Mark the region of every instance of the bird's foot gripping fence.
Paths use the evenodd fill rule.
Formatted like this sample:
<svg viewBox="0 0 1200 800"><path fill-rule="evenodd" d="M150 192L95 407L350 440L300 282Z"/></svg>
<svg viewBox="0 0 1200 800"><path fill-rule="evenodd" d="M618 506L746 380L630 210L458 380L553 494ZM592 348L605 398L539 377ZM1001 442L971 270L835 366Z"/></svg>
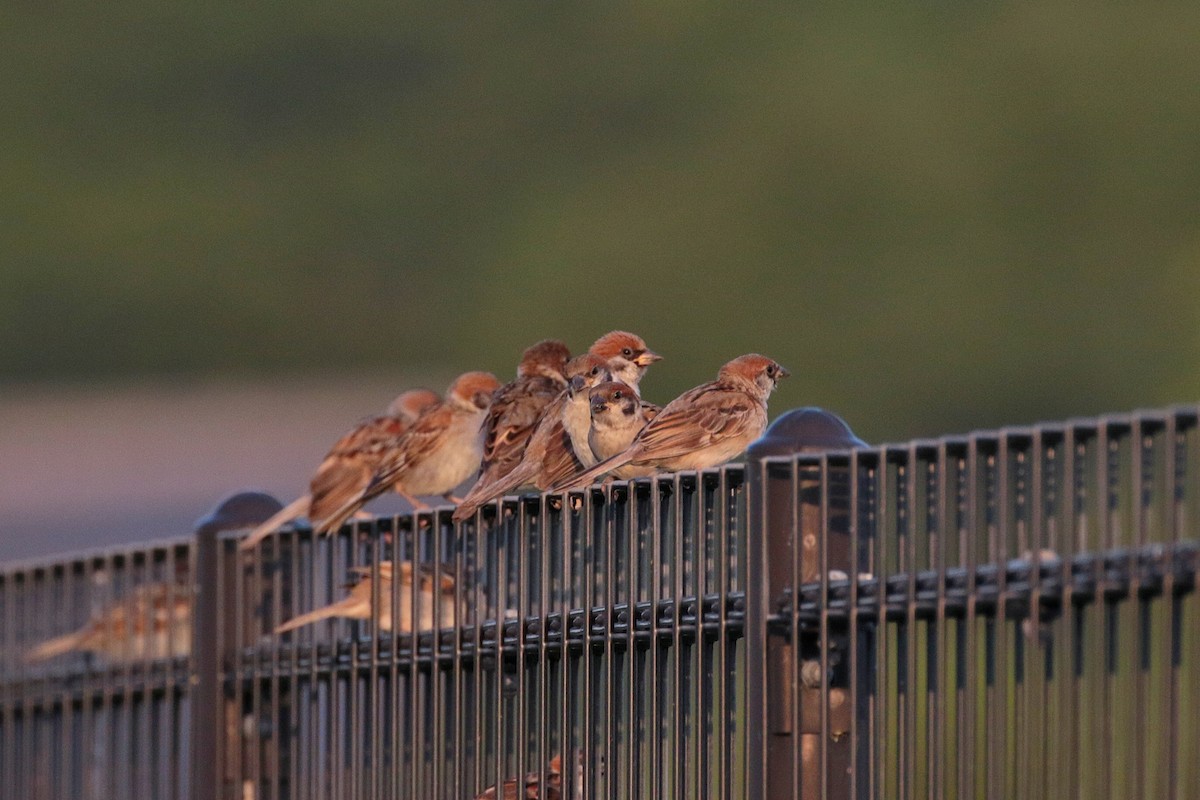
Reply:
<svg viewBox="0 0 1200 800"><path fill-rule="evenodd" d="M326 539L301 528L273 534L249 552L238 551L239 514L216 514L189 540L0 568L0 797L7 798L552 798L1200 798L1200 591L1200 430L1192 407L868 448L814 411L784 416L742 465L489 504L463 524L452 523L450 508L355 524ZM259 502L260 520L279 507Z"/></svg>

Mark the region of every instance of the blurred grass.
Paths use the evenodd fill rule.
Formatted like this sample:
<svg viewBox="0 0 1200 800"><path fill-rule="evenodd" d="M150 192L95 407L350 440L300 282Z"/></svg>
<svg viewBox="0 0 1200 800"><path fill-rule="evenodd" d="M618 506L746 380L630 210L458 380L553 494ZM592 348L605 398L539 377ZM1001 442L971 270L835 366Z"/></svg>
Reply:
<svg viewBox="0 0 1200 800"><path fill-rule="evenodd" d="M723 360L751 349L768 353L794 370L772 407L819 404L840 412L870 441L1185 401L1200 396L1200 150L1200 8L1073 8L1067 4L861 9L716 8L686 5L445 9L373 3L223 9L131 2L96 10L28 5L0 11L0 98L7 120L0 137L0 381L87 381L183 375L347 373L375 368L482 367L510 375L519 349L542 336L563 336L578 350L610 327L634 328L668 358L647 378L646 392L660 401L712 375Z"/></svg>

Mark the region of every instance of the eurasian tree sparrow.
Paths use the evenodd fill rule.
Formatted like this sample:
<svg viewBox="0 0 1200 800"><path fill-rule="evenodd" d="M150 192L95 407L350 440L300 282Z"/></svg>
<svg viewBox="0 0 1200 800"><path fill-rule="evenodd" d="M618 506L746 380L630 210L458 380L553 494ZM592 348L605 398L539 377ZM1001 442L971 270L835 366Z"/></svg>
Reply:
<svg viewBox="0 0 1200 800"><path fill-rule="evenodd" d="M330 514L367 485L379 463L385 445L405 432L421 414L441 401L437 394L427 389L416 389L403 392L389 406L386 414L366 419L339 439L330 449L311 479L309 493L298 498L256 528L239 545L242 550L251 549L267 536L284 525L302 516L319 519Z"/></svg>
<svg viewBox="0 0 1200 800"><path fill-rule="evenodd" d="M327 516L313 518L313 529L319 533L328 533L336 530L368 501L393 489L419 510L429 507L415 496L441 495L452 501L450 492L479 469L483 451L484 430L482 426L499 383L493 374L485 372L467 372L454 381L442 402L422 415L404 434L385 443L379 464L369 483Z"/></svg>
<svg viewBox="0 0 1200 800"><path fill-rule="evenodd" d="M543 796L541 790L539 772L531 772L526 775L524 781L523 792L519 792L518 781L512 778L503 781L501 800L543 800L560 800L562 784L562 761L560 755L556 755L550 760L546 770L546 790ZM476 800L497 800L498 795L495 785L474 796Z"/></svg>
<svg viewBox="0 0 1200 800"><path fill-rule="evenodd" d="M518 368L517 379L496 390L485 424L485 435L481 474L476 485L490 483L501 478L519 464L526 445L543 411L567 386L566 367L570 356L566 345L557 340L545 340L525 350Z"/></svg>
<svg viewBox="0 0 1200 800"><path fill-rule="evenodd" d="M599 338L589 349L589 353L605 360L612 375L612 380L623 382L640 392L640 381L649 365L661 360L661 356L648 349L641 337L625 331L613 331Z"/></svg>
<svg viewBox="0 0 1200 800"><path fill-rule="evenodd" d="M780 380L790 373L773 360L757 354L748 354L730 361L721 368L717 379L689 390L668 404L636 437L626 450L601 462L579 475L552 487L550 491L561 491L588 485L602 475L625 466L648 467L661 471L700 470L724 463L739 454L764 431L767 424L767 399Z"/></svg>
<svg viewBox="0 0 1200 800"><path fill-rule="evenodd" d="M374 619L380 630L393 631L393 604L392 595L395 572L391 560L378 563L380 581L373 611L373 569L369 566L354 567L349 570L359 578L347 586L350 590L348 596L339 601L297 616L277 627L274 633L279 634L328 618ZM436 578L440 594L439 629L452 628L456 625L454 578L440 569L435 577L433 567L425 566L416 568L419 575L418 598L418 631L424 631L433 629L434 582ZM398 633L412 633L413 610L412 606L413 564L407 560L399 563L399 584L396 588L399 617Z"/></svg>
<svg viewBox="0 0 1200 800"><path fill-rule="evenodd" d="M115 600L102 608L83 626L74 632L53 638L36 645L25 656L26 662L36 662L74 651L96 653L112 664L188 655L192 645L192 598L190 588L179 583L157 582L136 587L126 596Z"/></svg>
<svg viewBox="0 0 1200 800"><path fill-rule="evenodd" d="M606 382L594 388L590 393L591 423L588 439L594 462L589 467L626 450L644 426L662 410L655 405L639 399L637 393L626 384L618 382ZM620 479L643 477L653 474L654 467L627 465L613 471L614 476Z"/></svg>

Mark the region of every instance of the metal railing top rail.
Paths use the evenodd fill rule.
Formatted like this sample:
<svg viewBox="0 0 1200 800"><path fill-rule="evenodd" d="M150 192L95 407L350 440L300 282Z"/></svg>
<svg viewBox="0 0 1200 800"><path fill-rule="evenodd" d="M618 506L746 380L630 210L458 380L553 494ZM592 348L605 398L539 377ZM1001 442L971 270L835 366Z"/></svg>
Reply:
<svg viewBox="0 0 1200 800"><path fill-rule="evenodd" d="M29 574L97 562L139 558L148 553L190 547L194 542L194 535L156 538L150 540L76 550L60 554L50 554L19 559L0 560L0 580L21 573Z"/></svg>

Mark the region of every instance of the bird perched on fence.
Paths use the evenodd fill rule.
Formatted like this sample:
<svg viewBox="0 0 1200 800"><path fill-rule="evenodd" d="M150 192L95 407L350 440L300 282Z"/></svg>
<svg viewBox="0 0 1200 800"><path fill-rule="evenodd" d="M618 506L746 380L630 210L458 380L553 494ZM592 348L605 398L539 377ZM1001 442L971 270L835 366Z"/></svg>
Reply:
<svg viewBox="0 0 1200 800"><path fill-rule="evenodd" d="M37 662L74 651L96 653L112 664L189 655L192 642L192 597L189 587L180 583L156 582L137 587L128 594L109 603L92 616L86 624L74 632L53 638L34 646L25 656L26 662Z"/></svg>
<svg viewBox="0 0 1200 800"><path fill-rule="evenodd" d="M640 393L640 381L650 365L663 358L649 349L643 339L635 334L623 331L612 331L597 339L589 349L589 354L599 357L605 361L611 374L611 379L625 383Z"/></svg>
<svg viewBox="0 0 1200 800"><path fill-rule="evenodd" d="M534 345L524 351L517 372L517 378L496 391L485 424L485 434L481 473L476 485L487 485L502 478L519 464L526 445L544 409L567 388L566 368L570 355L566 345L556 340L545 340Z"/></svg>
<svg viewBox="0 0 1200 800"><path fill-rule="evenodd" d="M523 452L520 463L501 477L485 482L480 479L453 513L454 522L467 519L482 505L524 485L532 485L540 489L548 487L554 480L562 479L583 468L573 449L572 442L576 435L586 448L586 437L590 422L587 401L587 391L608 376L606 361L589 353L573 359L567 366L569 387L545 408Z"/></svg>
<svg viewBox="0 0 1200 800"><path fill-rule="evenodd" d="M386 442L378 465L369 483L329 514L312 520L315 532L326 533L334 531L368 501L390 490L396 491L418 509L429 508L415 496L441 495L456 503L450 492L479 469L483 451L484 435L483 424L499 382L490 372L467 372L452 383L443 401L420 416L405 433Z"/></svg>
<svg viewBox="0 0 1200 800"><path fill-rule="evenodd" d="M628 448L576 476L552 487L550 491L561 491L587 485L606 473L628 465L665 471L696 470L718 465L732 459L763 433L767 423L767 400L779 381L790 373L773 360L757 354L746 354L721 366L717 379L689 390L664 407L637 435Z"/></svg>
<svg viewBox="0 0 1200 800"><path fill-rule="evenodd" d="M619 382L605 382L592 389L589 396L590 408L590 424L588 442L593 458L591 466L626 450L636 436L662 409L658 406L639 399L636 392L626 384ZM613 474L621 480L647 476L654 473L654 467L629 465L613 469Z"/></svg>
<svg viewBox="0 0 1200 800"><path fill-rule="evenodd" d="M547 765L545 790L543 794L539 772L526 773L523 783L523 787L519 787L517 779L511 778L504 781L502 785L502 793L498 793L495 786L489 787L475 796L475 800L498 800L498 796L504 800L560 800L562 788L562 761L560 755L555 755Z"/></svg>
<svg viewBox="0 0 1200 800"><path fill-rule="evenodd" d="M373 584L373 568L369 566L352 567L350 572L358 577L346 586L350 589L348 596L334 603L297 616L277 627L274 633L279 634L328 618L374 619L380 630L393 631L393 590L399 594L396 600L399 616L396 632L408 633L413 631L413 602L412 589L415 571L418 577L417 598L418 613L417 631L425 631L434 629L433 621L435 581L440 595L438 629L455 627L457 615L455 605L455 580L448 572L426 565L415 567L410 561L402 561L396 570L390 560L378 563L379 586L377 592ZM392 588L398 572L399 584Z"/></svg>
<svg viewBox="0 0 1200 800"><path fill-rule="evenodd" d="M427 389L416 389L404 392L393 401L384 415L368 418L344 435L331 447L311 479L309 492L293 501L255 529L240 545L243 550L252 548L265 537L285 524L303 516L319 520L329 515L368 484L384 453L384 446L405 432L421 414L441 401L437 394Z"/></svg>

